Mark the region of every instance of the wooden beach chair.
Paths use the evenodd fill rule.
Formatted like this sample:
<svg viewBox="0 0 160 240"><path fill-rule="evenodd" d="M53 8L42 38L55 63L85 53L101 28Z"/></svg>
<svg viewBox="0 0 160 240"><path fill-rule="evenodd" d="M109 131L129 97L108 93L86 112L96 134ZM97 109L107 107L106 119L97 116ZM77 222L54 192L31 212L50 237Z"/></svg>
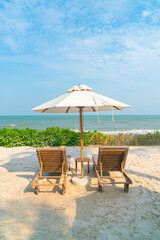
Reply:
<svg viewBox="0 0 160 240"><path fill-rule="evenodd" d="M66 154L66 149L64 148L40 148L36 150L40 166L40 171L31 184L31 186L35 188L35 193L38 194L40 185L41 186L62 186L62 193L63 195L66 191L66 183L68 171L68 168ZM49 182L49 179L59 179L59 183L52 183L51 181ZM46 178L48 182L48 183L39 183L39 179L43 179ZM49 173L53 173L49 175L48 176ZM59 176L57 175L60 174Z"/></svg>
<svg viewBox="0 0 160 240"><path fill-rule="evenodd" d="M127 175L124 171L124 169L128 153L129 148L127 147L116 147L112 146L114 147L100 147L98 156L92 156L93 162L93 167L96 173L98 180L98 188L101 193L102 193L102 185L105 184L124 184L124 191L127 192L129 191L129 184L132 184L132 181ZM110 172L111 172L114 171L115 173L119 172L121 173L117 173L121 176L112 176Z"/></svg>

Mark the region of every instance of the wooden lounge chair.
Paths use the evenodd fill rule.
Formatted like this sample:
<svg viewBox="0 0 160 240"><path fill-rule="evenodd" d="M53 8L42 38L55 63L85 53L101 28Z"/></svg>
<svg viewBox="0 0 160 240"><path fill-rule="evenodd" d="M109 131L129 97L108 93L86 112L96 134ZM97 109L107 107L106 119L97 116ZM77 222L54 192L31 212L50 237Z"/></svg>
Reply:
<svg viewBox="0 0 160 240"><path fill-rule="evenodd" d="M133 184L131 180L124 171L124 169L128 152L129 148L127 147L100 147L98 156L92 156L93 162L93 167L95 171L98 178L98 188L101 193L102 193L102 185L105 184L124 184L124 191L127 192L129 191L129 184ZM111 176L111 171L120 172L120 176ZM106 173L110 173L107 176ZM119 178L122 181L118 181Z"/></svg>
<svg viewBox="0 0 160 240"><path fill-rule="evenodd" d="M41 148L36 150L40 166L40 171L31 184L31 186L35 188L35 193L38 194L39 190L39 186L62 186L62 193L63 195L66 191L66 183L68 171L68 168L66 154L66 149L64 148ZM59 179L59 182L60 183L51 183L53 182L47 183L38 183L39 179L42 179L45 178L49 181L49 179ZM45 173L52 173L52 176L51 174L46 176ZM59 176L56 174L61 173ZM61 183L60 182L62 180L63 180ZM54 176L53 174L54 172Z"/></svg>

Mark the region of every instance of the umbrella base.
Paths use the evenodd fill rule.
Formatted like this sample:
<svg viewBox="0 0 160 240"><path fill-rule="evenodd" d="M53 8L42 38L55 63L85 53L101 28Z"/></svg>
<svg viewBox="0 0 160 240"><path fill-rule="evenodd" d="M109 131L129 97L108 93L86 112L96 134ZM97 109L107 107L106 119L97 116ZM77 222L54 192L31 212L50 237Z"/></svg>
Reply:
<svg viewBox="0 0 160 240"><path fill-rule="evenodd" d="M81 175L79 175L72 178L72 184L80 186L90 185L92 182L92 178L89 176L84 176L84 178L81 178Z"/></svg>

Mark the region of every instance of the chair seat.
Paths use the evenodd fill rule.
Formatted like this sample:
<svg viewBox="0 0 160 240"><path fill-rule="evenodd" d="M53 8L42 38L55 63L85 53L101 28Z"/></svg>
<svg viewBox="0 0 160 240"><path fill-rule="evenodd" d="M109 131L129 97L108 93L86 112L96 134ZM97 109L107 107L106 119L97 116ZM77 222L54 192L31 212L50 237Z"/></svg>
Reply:
<svg viewBox="0 0 160 240"><path fill-rule="evenodd" d="M94 168L95 169L98 180L98 187L101 192L102 192L102 185L107 184L124 184L124 189L127 193L129 189L129 184L133 184L131 180L124 171L124 168L129 148L127 147L116 147L110 146L112 147L100 147L98 156L94 155L92 156Z"/></svg>
<svg viewBox="0 0 160 240"><path fill-rule="evenodd" d="M31 186L35 188L35 193L38 194L39 188L39 186L62 186L62 193L66 192L66 183L68 171L68 167L66 155L66 149L64 148L40 148L36 150L40 166L40 171L39 173L33 181L32 180ZM59 182L60 183L51 181L51 178L53 180L54 178L58 180L59 178ZM42 180L47 178L47 182ZM63 182L61 181L63 178ZM49 180L50 178L50 181L48 181Z"/></svg>

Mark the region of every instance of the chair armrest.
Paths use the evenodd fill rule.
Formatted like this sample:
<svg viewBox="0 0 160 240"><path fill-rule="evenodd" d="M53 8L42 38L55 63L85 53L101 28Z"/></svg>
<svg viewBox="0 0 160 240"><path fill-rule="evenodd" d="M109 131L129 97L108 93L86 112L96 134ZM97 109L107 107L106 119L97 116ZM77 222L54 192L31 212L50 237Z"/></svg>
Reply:
<svg viewBox="0 0 160 240"><path fill-rule="evenodd" d="M126 172L123 171L124 176L127 182L128 181L131 185L132 183L132 181L126 173Z"/></svg>

